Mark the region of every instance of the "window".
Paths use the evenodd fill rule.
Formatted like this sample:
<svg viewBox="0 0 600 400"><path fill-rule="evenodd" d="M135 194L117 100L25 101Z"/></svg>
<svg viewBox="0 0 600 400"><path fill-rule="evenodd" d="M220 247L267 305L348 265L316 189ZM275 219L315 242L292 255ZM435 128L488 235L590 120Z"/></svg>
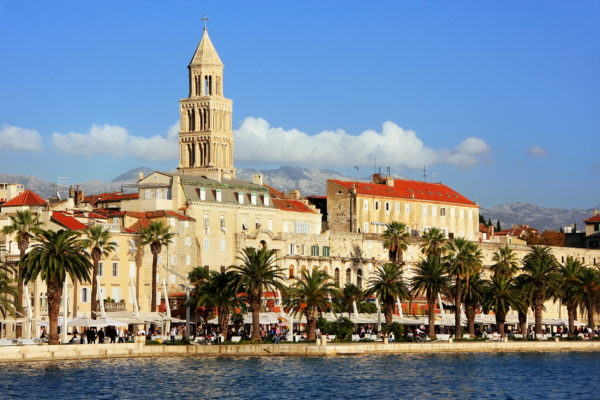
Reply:
<svg viewBox="0 0 600 400"><path fill-rule="evenodd" d="M103 262L99 262L98 265L98 274L96 275L100 276L103 276Z"/></svg>
<svg viewBox="0 0 600 400"><path fill-rule="evenodd" d="M296 233L305 234L309 234L310 232L310 224L307 222L295 222L294 225L294 232Z"/></svg>
<svg viewBox="0 0 600 400"><path fill-rule="evenodd" d="M260 224L260 219L257 218L255 221L255 225L256 229L259 229L261 225Z"/></svg>
<svg viewBox="0 0 600 400"><path fill-rule="evenodd" d="M440 216L446 216L446 208L440 208Z"/></svg>
<svg viewBox="0 0 600 400"><path fill-rule="evenodd" d="M437 208L436 206L432 206L431 209L431 216L436 216L437 214Z"/></svg>
<svg viewBox="0 0 600 400"><path fill-rule="evenodd" d="M362 271L363 270L359 269L357 271L357 279L356 277L357 282L357 286L360 288L362 288Z"/></svg>
<svg viewBox="0 0 600 400"><path fill-rule="evenodd" d="M423 216L427 216L428 214L428 208L425 204L423 207L422 205L422 212Z"/></svg>
<svg viewBox="0 0 600 400"><path fill-rule="evenodd" d="M363 200L363 208L364 210L368 210L368 200Z"/></svg>
<svg viewBox="0 0 600 400"><path fill-rule="evenodd" d="M121 288L119 287L113 287L111 291L111 298L116 302L120 302L121 298L122 298L121 293Z"/></svg>
<svg viewBox="0 0 600 400"><path fill-rule="evenodd" d="M391 203L389 202L385 202L384 205L386 213L389 213L391 210Z"/></svg>
<svg viewBox="0 0 600 400"><path fill-rule="evenodd" d="M395 211L396 213L400 213L401 212L400 203L396 202L395 205Z"/></svg>
<svg viewBox="0 0 600 400"><path fill-rule="evenodd" d="M225 239L221 239L220 242L220 249L221 251L225 251L226 249L226 243Z"/></svg>
<svg viewBox="0 0 600 400"><path fill-rule="evenodd" d="M203 246L204 250L209 250L209 239L207 238L203 240Z"/></svg>
<svg viewBox="0 0 600 400"><path fill-rule="evenodd" d="M208 214L204 214L203 219L204 223L204 227L207 228L209 227L209 218Z"/></svg>
<svg viewBox="0 0 600 400"><path fill-rule="evenodd" d="M222 193L220 189L217 189L215 193L215 197L217 202L221 202L222 200Z"/></svg>
<svg viewBox="0 0 600 400"><path fill-rule="evenodd" d="M191 265L191 257L190 255L186 255L186 265Z"/></svg>
<svg viewBox="0 0 600 400"><path fill-rule="evenodd" d="M253 193L251 195L251 203L252 205L256 205L256 195L257 194Z"/></svg>
<svg viewBox="0 0 600 400"><path fill-rule="evenodd" d="M152 197L152 190L146 189L144 192L144 198L147 199L151 199Z"/></svg>
<svg viewBox="0 0 600 400"><path fill-rule="evenodd" d="M161 189L157 189L156 192L156 198L158 199L162 199L162 191Z"/></svg>
<svg viewBox="0 0 600 400"><path fill-rule="evenodd" d="M246 220L245 216L243 219L242 217L242 230L248 230L247 218Z"/></svg>
<svg viewBox="0 0 600 400"><path fill-rule="evenodd" d="M293 279L294 277L294 267L295 266L291 265L289 267L289 272L288 277L289 279Z"/></svg>
<svg viewBox="0 0 600 400"><path fill-rule="evenodd" d="M136 266L135 262L129 262L129 276L135 278L136 274Z"/></svg>
<svg viewBox="0 0 600 400"><path fill-rule="evenodd" d="M410 213L410 204L405 204L405 213L408 214Z"/></svg>
<svg viewBox="0 0 600 400"><path fill-rule="evenodd" d="M374 206L375 210L379 210L380 209L380 205L379 201L375 201Z"/></svg>
<svg viewBox="0 0 600 400"><path fill-rule="evenodd" d="M334 277L335 283L338 287L340 283L340 272L339 268L336 268L334 272Z"/></svg>
<svg viewBox="0 0 600 400"><path fill-rule="evenodd" d="M350 268L347 268L346 271L346 283L351 283L351 272Z"/></svg>
<svg viewBox="0 0 600 400"><path fill-rule="evenodd" d="M191 239L190 237L186 237L186 238L185 242L187 247L191 247Z"/></svg>
<svg viewBox="0 0 600 400"><path fill-rule="evenodd" d="M270 200L269 195L265 195L264 198L264 206L270 206Z"/></svg>
<svg viewBox="0 0 600 400"><path fill-rule="evenodd" d="M204 188L200 188L199 194L201 195L199 196L201 201L205 201L206 199L206 189Z"/></svg>
<svg viewBox="0 0 600 400"><path fill-rule="evenodd" d="M296 253L296 246L292 244L289 244L288 247L288 254L291 255L295 255Z"/></svg>
<svg viewBox="0 0 600 400"><path fill-rule="evenodd" d="M317 245L312 245L311 248L311 256L319 256L319 246Z"/></svg>
<svg viewBox="0 0 600 400"><path fill-rule="evenodd" d="M595 223L594 226L594 231L599 231L600 229L600 223Z"/></svg>
<svg viewBox="0 0 600 400"><path fill-rule="evenodd" d="M451 218L455 218L456 214L455 213L455 209L453 208L450 209L450 214Z"/></svg>
<svg viewBox="0 0 600 400"><path fill-rule="evenodd" d="M328 246L323 246L322 249L322 256L327 257L331 256L330 255L330 247Z"/></svg>
<svg viewBox="0 0 600 400"><path fill-rule="evenodd" d="M80 293L80 302L84 303L88 303L90 300L90 293L88 288L84 287L85 288L81 288Z"/></svg>
<svg viewBox="0 0 600 400"><path fill-rule="evenodd" d="M244 204L244 193L242 192L238 192L238 200L239 204Z"/></svg>
<svg viewBox="0 0 600 400"><path fill-rule="evenodd" d="M220 217L220 228L222 229L226 229L225 222L225 218L222 214Z"/></svg>
<svg viewBox="0 0 600 400"><path fill-rule="evenodd" d="M177 261L177 256L172 256L171 263L171 265L176 265Z"/></svg>

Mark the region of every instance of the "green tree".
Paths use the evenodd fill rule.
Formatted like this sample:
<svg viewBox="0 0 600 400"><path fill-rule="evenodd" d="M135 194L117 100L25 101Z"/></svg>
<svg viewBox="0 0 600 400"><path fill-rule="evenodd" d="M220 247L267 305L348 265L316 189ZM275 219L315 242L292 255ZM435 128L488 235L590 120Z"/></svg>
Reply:
<svg viewBox="0 0 600 400"><path fill-rule="evenodd" d="M156 278L157 274L157 268L158 256L162 250L162 246L168 246L175 234L169 232L169 227L165 225L160 221L151 221L148 228L144 227L140 233L141 246L149 245L153 256L152 267L152 278L151 311L155 313L157 305L157 282Z"/></svg>
<svg viewBox="0 0 600 400"><path fill-rule="evenodd" d="M435 339L435 302L438 294L444 294L449 293L450 287L450 279L441 261L439 256L433 255L429 255L426 259L422 259L417 265L417 267L411 280L412 294L415 295L425 294L427 300L429 321L428 334L431 339Z"/></svg>
<svg viewBox="0 0 600 400"><path fill-rule="evenodd" d="M482 306L486 311L493 310L495 314L497 327L502 338L506 337L505 328L505 321L507 313L509 312L511 308L515 309L519 308L519 297L515 293L515 289L512 283L512 279L504 275L495 275L485 284L485 294L482 300Z"/></svg>
<svg viewBox="0 0 600 400"><path fill-rule="evenodd" d="M433 255L441 257L445 253L447 242L445 234L439 228L433 227L423 234L421 238L421 243L420 248L422 253L426 256Z"/></svg>
<svg viewBox="0 0 600 400"><path fill-rule="evenodd" d="M300 314L305 316L307 321L307 340L316 340L315 330L318 317L332 305L329 299L330 296L336 289L332 279L325 271L317 269L312 271L304 269L302 272L301 278L296 280L294 284L288 288L285 298L285 303L291 310L294 315Z"/></svg>
<svg viewBox="0 0 600 400"><path fill-rule="evenodd" d="M495 263L490 268L494 275L503 275L509 278L513 277L519 269L518 259L516 255L512 249L507 245L495 251L492 258Z"/></svg>
<svg viewBox="0 0 600 400"><path fill-rule="evenodd" d="M558 290L560 279L557 273L557 262L549 247L543 246L532 246L529 252L524 258L524 265L522 274L517 277L518 285L524 293L523 295L532 299L534 308L535 320L535 331L536 335L542 334L542 314L544 302L554 296Z"/></svg>
<svg viewBox="0 0 600 400"><path fill-rule="evenodd" d="M375 295L378 300L383 304L385 317L387 326L392 322L396 299L404 300L410 298L410 293L403 279L401 267L397 264L387 263L381 266L378 266L374 273L373 277L369 279L369 286L367 290L367 295Z"/></svg>
<svg viewBox="0 0 600 400"><path fill-rule="evenodd" d="M581 285L580 277L583 269L581 262L570 256L568 256L564 264L559 266L558 270L560 275L559 288L559 297L562 303L566 305L568 314L569 328L569 337L573 337L575 334L575 318L579 304L579 292Z"/></svg>
<svg viewBox="0 0 600 400"><path fill-rule="evenodd" d="M23 272L23 280L25 284L40 277L46 284L47 290L49 321L50 328L49 339L49 344L59 344L59 338L57 325L61 299L63 294L63 283L68 275L72 281L90 282L90 271L93 267L79 240L79 233L75 231L65 230L57 231L41 231L36 236L36 242L32 248L19 262Z"/></svg>
<svg viewBox="0 0 600 400"><path fill-rule="evenodd" d="M211 307L217 310L218 314L218 323L222 336L227 340L229 317L236 308L244 309L244 304L242 300L237 297L237 276L233 271L219 272L214 271L209 274L208 280L203 281L199 287L199 295L198 300L195 306Z"/></svg>
<svg viewBox="0 0 600 400"><path fill-rule="evenodd" d="M498 232L502 230L501 228L501 224L498 218L496 226L496 232Z"/></svg>
<svg viewBox="0 0 600 400"><path fill-rule="evenodd" d="M466 312L469 337L474 338L475 336L475 319L476 311L480 306L484 296L485 288L485 281L483 278L481 271L475 271L468 276L469 284L466 284L467 278L463 279L463 285L464 289L462 293Z"/></svg>
<svg viewBox="0 0 600 400"><path fill-rule="evenodd" d="M111 240L110 230L99 225L87 227L83 232L84 237L82 240L82 245L90 251L89 253L93 264L91 298L91 310L95 312L98 308L97 284L98 268L99 262L102 257L107 257L117 249L117 243ZM95 318L95 314L92 313L92 317Z"/></svg>
<svg viewBox="0 0 600 400"><path fill-rule="evenodd" d="M17 211L18 214L9 216L10 223L2 228L2 232L8 235L15 234L18 248L20 253L20 260L24 257L26 251L34 234L39 231L42 224L39 220L38 216L39 215L28 210L23 211ZM17 267L17 291L15 304L18 312L22 312L23 296L24 289L23 284L23 274L22 267ZM17 325L16 330L16 336L21 337L22 333L22 329L21 325Z"/></svg>
<svg viewBox="0 0 600 400"><path fill-rule="evenodd" d="M482 252L477 244L461 237L459 237L448 243L448 252L447 265L449 274L454 277L455 287L454 297L455 299L455 334L457 339L462 338L461 312L462 294L463 289L462 280L465 279L465 286L469 287L469 276L479 270L482 266Z"/></svg>
<svg viewBox="0 0 600 400"><path fill-rule="evenodd" d="M260 309L262 297L264 291L273 291L277 289L284 290L282 282L285 277L281 268L276 265L275 251L264 248L257 250L252 247L247 247L241 250L241 255L236 258L241 261L241 265L229 267L237 274L238 283L237 290L245 293L252 309L253 327L251 341L260 341Z"/></svg>
<svg viewBox="0 0 600 400"><path fill-rule="evenodd" d="M358 309L365 302L366 294L363 290L356 285L351 283L346 283L342 289L339 289L335 294L337 300L339 298L341 304L337 307L342 312L347 312L349 318L352 313L354 308L354 303L356 303Z"/></svg>
<svg viewBox="0 0 600 400"><path fill-rule="evenodd" d="M16 309L15 305L18 294L18 288L14 286L13 282L8 273L14 273L15 271L13 267L8 264L0 262L0 313L4 319L8 315L16 316Z"/></svg>
<svg viewBox="0 0 600 400"><path fill-rule="evenodd" d="M191 270L188 274L188 281L191 286L189 301L184 302L183 305L185 307L189 307L193 308L194 312L194 317L197 327L198 325L198 305L200 294L200 288L201 284L207 280L209 276L209 273L207 269L201 266L197 266ZM209 318L210 313L210 309L202 307L201 310L201 316L204 323L206 324Z"/></svg>
<svg viewBox="0 0 600 400"><path fill-rule="evenodd" d="M402 261L402 254L408 247L408 241L410 236L404 223L395 221L387 224L383 235L383 245L389 252L389 258L391 262L398 264Z"/></svg>
<svg viewBox="0 0 600 400"><path fill-rule="evenodd" d="M591 337L595 336L593 330L596 325L594 317L600 300L600 272L594 268L584 268L580 271L579 278L579 284L580 286L578 291L577 300L580 304L585 305L588 315L588 327L592 328Z"/></svg>

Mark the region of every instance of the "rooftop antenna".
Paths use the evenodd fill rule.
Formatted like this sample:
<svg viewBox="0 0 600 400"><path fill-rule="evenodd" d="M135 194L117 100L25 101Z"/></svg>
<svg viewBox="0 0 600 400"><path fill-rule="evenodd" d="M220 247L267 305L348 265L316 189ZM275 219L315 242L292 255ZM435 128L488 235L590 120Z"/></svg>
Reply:
<svg viewBox="0 0 600 400"><path fill-rule="evenodd" d="M61 198L59 192L61 189L66 188L67 184L70 179L70 177L66 177L64 176L60 177L60 175L57 180L56 190L57 196L57 197L60 201Z"/></svg>
<svg viewBox="0 0 600 400"><path fill-rule="evenodd" d="M375 166L374 171L376 174L377 170L377 166L376 155L375 158Z"/></svg>
<svg viewBox="0 0 600 400"><path fill-rule="evenodd" d="M423 181L426 182L426 176L427 178L426 171L426 167L424 164L423 173Z"/></svg>
<svg viewBox="0 0 600 400"><path fill-rule="evenodd" d="M390 168L388 165L387 170L387 175L385 176L390 176Z"/></svg>
<svg viewBox="0 0 600 400"><path fill-rule="evenodd" d="M439 180L439 173L435 172L433 172L429 175L431 175L432 182L439 183L441 183L441 180Z"/></svg>
<svg viewBox="0 0 600 400"><path fill-rule="evenodd" d="M356 169L356 182L358 185L359 177L359 167L357 166L353 167Z"/></svg>

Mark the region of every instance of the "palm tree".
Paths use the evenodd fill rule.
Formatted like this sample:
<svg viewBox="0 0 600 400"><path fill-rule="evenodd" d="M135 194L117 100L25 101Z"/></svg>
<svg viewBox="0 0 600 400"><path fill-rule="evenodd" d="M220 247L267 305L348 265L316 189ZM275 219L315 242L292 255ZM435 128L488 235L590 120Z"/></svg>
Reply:
<svg viewBox="0 0 600 400"><path fill-rule="evenodd" d="M423 234L421 238L421 243L420 247L422 252L426 257L430 255L442 256L446 250L447 240L445 234L439 228L433 227Z"/></svg>
<svg viewBox="0 0 600 400"><path fill-rule="evenodd" d="M18 293L18 288L13 285L13 283L8 274L9 271L14 272L14 270L9 264L1 263L0 266L0 313L4 319L7 314L12 315L16 315L16 311L15 306ZM8 298L10 295L11 299Z"/></svg>
<svg viewBox="0 0 600 400"><path fill-rule="evenodd" d="M490 267L491 271L496 275L501 274L510 278L514 276L518 270L519 267L517 257L513 250L507 245L506 246L497 250L494 254L492 259L496 263Z"/></svg>
<svg viewBox="0 0 600 400"><path fill-rule="evenodd" d="M292 311L294 315L300 314L306 317L308 330L307 335L307 340L316 340L315 330L318 317L332 305L329 299L330 296L336 289L333 279L323 270L316 269L312 271L303 270L301 277L292 286L288 288L285 303Z"/></svg>
<svg viewBox="0 0 600 400"><path fill-rule="evenodd" d="M194 319L196 323L196 326L198 326L198 304L200 296L200 287L202 283L206 281L209 277L209 273L207 269L201 266L197 266L191 270L188 274L188 281L191 286L189 301L187 301L182 305L185 307L193 307L194 311ZM201 315L204 322L206 324L209 316L208 309L203 308Z"/></svg>
<svg viewBox="0 0 600 400"><path fill-rule="evenodd" d="M475 335L475 316L477 308L481 305L482 300L484 296L485 283L481 271L476 271L469 275L469 285L466 284L466 279L463 279L464 289L462 293L465 306L469 336L474 339Z"/></svg>
<svg viewBox="0 0 600 400"><path fill-rule="evenodd" d="M99 261L103 257L108 257L112 252L116 251L117 243L111 240L110 230L99 225L89 226L83 231L84 238L81 245L90 250L90 255L93 264L92 279L91 302L91 310L95 312L98 308L97 278ZM97 317L92 312L92 318Z"/></svg>
<svg viewBox="0 0 600 400"><path fill-rule="evenodd" d="M578 292L580 288L580 277L583 267L580 261L568 256L564 264L559 267L560 278L559 297L562 303L566 305L568 313L569 329L569 337L575 336L575 320L578 304Z"/></svg>
<svg viewBox="0 0 600 400"><path fill-rule="evenodd" d="M351 283L346 283L342 289L338 290L335 297L341 299L340 311L344 312L348 312L348 318L352 314L354 305L356 302L357 308L365 299L365 292L360 288L356 285Z"/></svg>
<svg viewBox="0 0 600 400"><path fill-rule="evenodd" d="M486 283L485 288L485 294L482 301L482 305L485 310L493 310L496 317L496 324L502 338L505 338L505 323L506 315L510 310L511 308L515 309L519 308L519 300L518 295L515 294L515 288L512 284L512 279L502 274L492 276L491 280Z"/></svg>
<svg viewBox="0 0 600 400"><path fill-rule="evenodd" d="M401 267L397 264L387 263L382 266L378 266L373 277L369 279L369 286L367 290L368 295L375 295L378 301L382 302L384 306L384 312L387 326L391 324L393 316L396 299L404 300L410 298L409 290L403 279Z"/></svg>
<svg viewBox="0 0 600 400"><path fill-rule="evenodd" d="M579 275L579 284L580 286L576 297L579 303L585 305L588 313L588 325L592 330L591 336L593 337L595 324L594 316L600 299L600 273L597 269L587 268L582 268Z"/></svg>
<svg viewBox="0 0 600 400"><path fill-rule="evenodd" d="M524 265L522 274L517 277L517 284L523 292L523 295L532 299L533 303L535 318L535 331L536 335L542 334L542 314L544 302L552 297L557 293L560 279L557 273L556 267L557 263L555 258L551 253L551 248L544 246L532 246L529 253L524 258Z"/></svg>
<svg viewBox="0 0 600 400"><path fill-rule="evenodd" d="M480 249L476 243L471 242L464 238L459 237L448 243L448 253L449 253L447 265L450 275L454 276L455 286L455 334L457 339L462 338L461 313L462 287L462 280L465 279L465 285L469 286L469 276L482 267L482 254Z"/></svg>
<svg viewBox="0 0 600 400"><path fill-rule="evenodd" d="M391 262L398 264L401 262L403 252L407 250L408 246L408 240L410 236L404 223L395 221L387 224L383 235L384 242L383 243L384 248L388 249L389 253L389 258Z"/></svg>
<svg viewBox="0 0 600 400"><path fill-rule="evenodd" d="M169 232L169 227L165 225L160 221L151 221L148 228L143 227L140 233L141 246L149 245L153 256L152 269L152 280L151 309L152 313L156 311L157 301L157 281L156 277L157 273L157 267L158 255L162 250L162 246L168 246L175 234Z"/></svg>
<svg viewBox="0 0 600 400"><path fill-rule="evenodd" d="M276 265L275 251L264 248L258 250L252 247L247 247L241 250L241 255L236 258L242 262L242 265L229 267L237 274L238 283L237 290L246 293L249 302L252 309L253 327L251 341L258 341L261 339L260 332L260 309L263 291L283 290L282 282L285 277L281 268Z"/></svg>
<svg viewBox="0 0 600 400"><path fill-rule="evenodd" d="M202 282L199 287L199 296L195 306L212 307L216 309L218 313L218 323L221 333L224 337L224 340L227 340L229 316L237 307L244 309L243 301L237 297L237 286L236 275L233 271L221 272L212 271L207 280Z"/></svg>
<svg viewBox="0 0 600 400"><path fill-rule="evenodd" d="M49 344L59 344L58 325L58 318L61 299L63 292L63 283L68 275L72 281L90 282L90 271L93 267L79 240L79 232L68 230L60 230L58 231L41 231L36 236L37 243L32 248L19 262L23 272L23 280L25 284L40 277L46 283L47 289L49 321L50 329Z"/></svg>
<svg viewBox="0 0 600 400"><path fill-rule="evenodd" d="M20 259L23 258L33 236L40 228L42 224L39 220L38 216L39 215L28 210L18 211L15 216L10 216L10 224L3 227L2 232L8 235L15 233L18 247L20 254ZM15 300L16 308L18 312L22 312L23 294L24 291L22 278L23 274L22 267L18 267L17 276L18 289ZM16 333L16 337L21 337L22 331L22 327L17 324Z"/></svg>
<svg viewBox="0 0 600 400"><path fill-rule="evenodd" d="M425 294L427 299L429 322L428 334L431 339L435 339L435 302L438 294L449 293L450 280L445 269L440 260L441 257L431 254L426 259L422 259L417 265L417 267L411 280L412 292L413 295Z"/></svg>

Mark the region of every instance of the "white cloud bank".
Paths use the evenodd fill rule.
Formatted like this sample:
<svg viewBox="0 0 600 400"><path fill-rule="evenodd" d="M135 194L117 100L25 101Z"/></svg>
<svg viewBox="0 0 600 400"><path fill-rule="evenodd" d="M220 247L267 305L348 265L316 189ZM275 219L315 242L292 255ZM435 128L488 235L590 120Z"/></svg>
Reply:
<svg viewBox="0 0 600 400"><path fill-rule="evenodd" d="M165 136L156 135L151 137L133 136L123 127L105 124L92 126L89 132L84 134L71 132L66 134L52 133L53 146L64 153L76 156L91 156L95 155L121 157L131 156L139 160L152 161L174 160L179 158L178 133L180 124L177 122L169 128Z"/></svg>
<svg viewBox="0 0 600 400"><path fill-rule="evenodd" d="M235 161L286 164L333 168L372 165L376 157L378 164L400 168L419 169L426 165L445 164L467 169L476 165L490 152L490 148L483 139L473 137L468 137L452 149L437 149L426 147L413 131L405 130L393 122L385 122L380 133L370 129L357 135L351 135L342 130L324 131L312 136L298 130L271 127L267 121L261 118L248 117L244 119L239 128L235 133ZM137 159L150 161L169 160L179 160L178 137L179 122L170 127L165 136L157 135L149 138L130 135L125 128L106 124L101 126L94 125L88 133L53 133L52 138L55 147L61 151L75 156L110 155L117 157L131 156Z"/></svg>
<svg viewBox="0 0 600 400"><path fill-rule="evenodd" d="M463 168L476 166L491 150L484 140L474 137L469 137L452 149L434 149L425 146L422 140L418 138L414 131L405 130L393 122L385 122L380 133L370 129L357 135L351 135L342 130L324 131L312 136L295 129L286 130L280 127L270 127L267 121L261 118L247 117L235 133L235 154L236 160L308 165L318 167L344 167L372 165L376 157L378 165L415 169L420 169L425 165L446 164Z"/></svg>
<svg viewBox="0 0 600 400"><path fill-rule="evenodd" d="M546 150L544 148L537 146L533 146L528 149L527 148L526 154L531 157L541 158L546 156L547 154Z"/></svg>
<svg viewBox="0 0 600 400"><path fill-rule="evenodd" d="M42 139L40 134L35 130L31 129L27 129L9 125L3 125L0 129L0 151L40 151L42 148Z"/></svg>

